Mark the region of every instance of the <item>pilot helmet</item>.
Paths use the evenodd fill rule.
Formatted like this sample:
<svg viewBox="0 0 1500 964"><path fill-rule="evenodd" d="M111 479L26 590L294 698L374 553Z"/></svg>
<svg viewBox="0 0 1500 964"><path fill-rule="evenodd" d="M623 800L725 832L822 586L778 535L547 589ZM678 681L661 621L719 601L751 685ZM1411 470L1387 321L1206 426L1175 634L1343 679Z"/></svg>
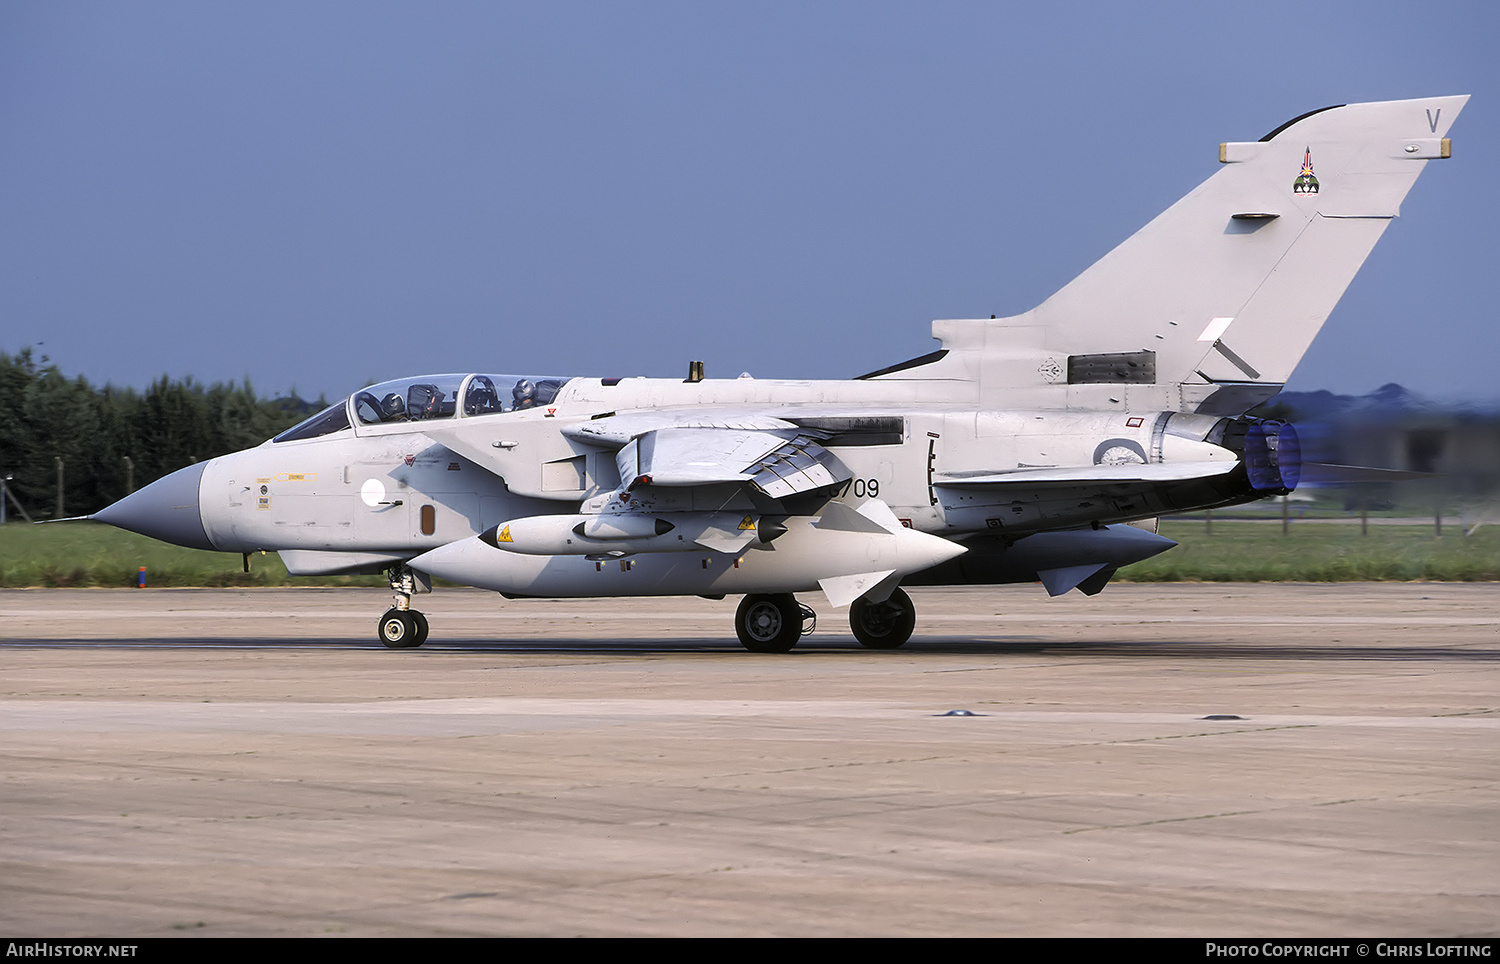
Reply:
<svg viewBox="0 0 1500 964"><path fill-rule="evenodd" d="M534 401L535 389L534 384L528 379L523 378L517 382L513 389L513 397L516 403L530 403Z"/></svg>
<svg viewBox="0 0 1500 964"><path fill-rule="evenodd" d="M390 392L381 402L382 415L388 419L399 417L405 414L405 404L400 394L396 392Z"/></svg>

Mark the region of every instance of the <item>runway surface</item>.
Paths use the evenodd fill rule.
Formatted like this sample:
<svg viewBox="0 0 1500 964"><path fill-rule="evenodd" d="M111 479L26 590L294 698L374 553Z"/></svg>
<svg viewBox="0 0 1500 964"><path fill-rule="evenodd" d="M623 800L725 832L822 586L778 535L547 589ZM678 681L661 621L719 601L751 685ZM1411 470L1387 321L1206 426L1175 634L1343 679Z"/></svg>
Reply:
<svg viewBox="0 0 1500 964"><path fill-rule="evenodd" d="M863 651L848 632L844 613L809 595L821 628L787 656L746 654L732 636L733 600L520 601L459 589L418 598L434 636L421 651L384 651L373 635L389 594L367 590L0 590L0 930L25 935L856 935L1495 936L1500 933L1500 588L1492 584L1216 585L1114 585L1098 596L1049 599L1036 586L916 591L918 635L898 653Z"/></svg>

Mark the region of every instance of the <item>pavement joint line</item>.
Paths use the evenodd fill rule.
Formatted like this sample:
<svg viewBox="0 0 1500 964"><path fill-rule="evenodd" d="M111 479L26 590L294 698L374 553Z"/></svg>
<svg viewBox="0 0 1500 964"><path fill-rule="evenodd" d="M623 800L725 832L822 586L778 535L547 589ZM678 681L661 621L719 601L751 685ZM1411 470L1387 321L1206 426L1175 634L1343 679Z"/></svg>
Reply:
<svg viewBox="0 0 1500 964"><path fill-rule="evenodd" d="M1167 824L1219 819L1229 817L1253 815L1268 812L1265 808L1255 810L1233 811L1217 813L1165 818L1130 823L1078 828L1059 832L1063 836L1109 830L1130 829Z"/></svg>

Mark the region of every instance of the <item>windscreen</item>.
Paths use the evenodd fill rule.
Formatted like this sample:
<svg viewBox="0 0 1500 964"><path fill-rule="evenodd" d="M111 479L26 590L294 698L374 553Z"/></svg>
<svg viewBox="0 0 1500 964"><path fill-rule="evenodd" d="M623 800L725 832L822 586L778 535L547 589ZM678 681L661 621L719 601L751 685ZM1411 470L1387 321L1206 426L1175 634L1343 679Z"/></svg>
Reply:
<svg viewBox="0 0 1500 964"><path fill-rule="evenodd" d="M282 442L320 437L344 429L352 427L347 412L346 401L341 401L282 433L273 438L273 442Z"/></svg>

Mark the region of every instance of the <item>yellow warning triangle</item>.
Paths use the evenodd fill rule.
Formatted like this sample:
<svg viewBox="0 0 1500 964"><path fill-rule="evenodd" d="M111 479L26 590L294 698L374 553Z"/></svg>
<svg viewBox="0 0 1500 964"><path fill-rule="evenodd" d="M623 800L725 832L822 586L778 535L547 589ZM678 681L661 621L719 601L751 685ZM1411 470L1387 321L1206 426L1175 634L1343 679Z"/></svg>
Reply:
<svg viewBox="0 0 1500 964"><path fill-rule="evenodd" d="M496 542L506 542L508 543L513 542L508 524L503 527L496 538Z"/></svg>
<svg viewBox="0 0 1500 964"><path fill-rule="evenodd" d="M738 530L755 530L756 528L753 516L747 515L738 526Z"/></svg>

